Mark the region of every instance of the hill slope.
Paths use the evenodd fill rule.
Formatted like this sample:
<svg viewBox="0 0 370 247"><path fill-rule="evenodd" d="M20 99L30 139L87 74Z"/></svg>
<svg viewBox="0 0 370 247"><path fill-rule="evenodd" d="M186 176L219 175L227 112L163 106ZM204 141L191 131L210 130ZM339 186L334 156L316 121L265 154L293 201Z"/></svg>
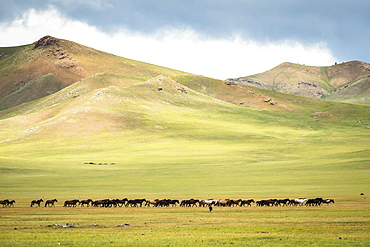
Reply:
<svg viewBox="0 0 370 247"><path fill-rule="evenodd" d="M243 85L249 85L274 91L314 98L331 100L354 103L366 104L370 104L370 64L357 61L353 61L328 67L322 67L308 66L290 63L284 63L268 71L262 73L230 80Z"/></svg>
<svg viewBox="0 0 370 247"><path fill-rule="evenodd" d="M145 81L153 77L161 74L168 75L173 75L184 74L181 72L116 56L93 49L70 41L58 39L50 36L46 36L32 44L19 47L0 48L0 110L8 108L52 94L84 78L100 73L110 73L125 76L124 84L133 84Z"/></svg>
<svg viewBox="0 0 370 247"><path fill-rule="evenodd" d="M354 194L367 188L369 183L369 148L370 106L333 102L286 94L204 77L127 59L108 54L71 42L48 37L28 46L8 48L2 48L1 87L0 136L0 185L2 192L23 197L104 197L148 196L152 198L174 196L188 197L192 196L217 197L260 195L291 195ZM15 87L28 76L33 76L23 87ZM90 165L90 161L117 165L96 166Z"/></svg>

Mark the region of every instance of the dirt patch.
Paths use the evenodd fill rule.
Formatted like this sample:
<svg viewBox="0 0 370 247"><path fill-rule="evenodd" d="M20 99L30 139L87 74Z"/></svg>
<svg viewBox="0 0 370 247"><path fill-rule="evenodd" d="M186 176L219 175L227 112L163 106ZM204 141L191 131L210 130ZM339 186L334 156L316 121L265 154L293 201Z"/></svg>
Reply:
<svg viewBox="0 0 370 247"><path fill-rule="evenodd" d="M341 118L340 116L334 115L330 113L324 112L315 112L317 113L313 113L311 116L314 118Z"/></svg>

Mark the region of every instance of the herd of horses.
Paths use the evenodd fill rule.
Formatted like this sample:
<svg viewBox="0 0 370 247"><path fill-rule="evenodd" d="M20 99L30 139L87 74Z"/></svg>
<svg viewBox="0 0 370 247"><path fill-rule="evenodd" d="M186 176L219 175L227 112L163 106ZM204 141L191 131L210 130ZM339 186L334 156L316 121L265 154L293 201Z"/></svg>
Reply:
<svg viewBox="0 0 370 247"><path fill-rule="evenodd" d="M312 199L301 198L295 199L271 199L255 201L254 199L243 200L241 199L236 200L230 199L223 199L217 200L213 199L203 200L193 199L178 201L180 200L168 199L157 199L153 200L139 199L131 199L125 198L123 199L112 199L94 200L90 199L82 200L68 200L64 201L63 207L75 207L79 206L84 207L132 207L144 207L142 206L151 207L149 206L158 207L167 207L179 205L181 207L210 207L214 206L223 207L233 207L238 206L240 207L251 206L253 202L257 206L261 207L265 206L269 207L274 206L320 206L324 204L329 205L335 201L331 199L316 198ZM0 203L4 207L14 207L15 200L1 200ZM55 203L59 201L56 199L46 200L43 207L55 207ZM31 200L30 207L36 206L40 207L43 199Z"/></svg>

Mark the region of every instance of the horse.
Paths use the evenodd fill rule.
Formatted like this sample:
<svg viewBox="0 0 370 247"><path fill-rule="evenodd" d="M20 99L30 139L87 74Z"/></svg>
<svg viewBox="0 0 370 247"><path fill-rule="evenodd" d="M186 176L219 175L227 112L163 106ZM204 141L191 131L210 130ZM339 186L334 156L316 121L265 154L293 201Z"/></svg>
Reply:
<svg viewBox="0 0 370 247"><path fill-rule="evenodd" d="M294 201L296 204L301 206L305 204L305 201L306 203L308 199L304 198L300 198L298 199L294 199Z"/></svg>
<svg viewBox="0 0 370 247"><path fill-rule="evenodd" d="M169 199L162 199L164 200L159 200L155 206L158 207L158 206L163 207L169 207L170 203L171 200Z"/></svg>
<svg viewBox="0 0 370 247"><path fill-rule="evenodd" d="M135 199L131 200L128 200L126 204L126 208L127 207L130 205L132 207L138 207L138 206L142 207L142 205L145 201L146 203L146 199Z"/></svg>
<svg viewBox="0 0 370 247"><path fill-rule="evenodd" d="M240 207L247 205L247 206L251 206L251 203L256 202L252 199L248 200L242 200L240 203Z"/></svg>
<svg viewBox="0 0 370 247"><path fill-rule="evenodd" d="M154 199L156 200L147 200L144 206L146 206L150 207L150 205L152 205L156 207L158 203L160 200L158 199Z"/></svg>
<svg viewBox="0 0 370 247"><path fill-rule="evenodd" d="M91 202L92 204L93 200L92 199L88 199L86 200L81 200L79 203L80 206L83 207L85 206L83 205L87 205L88 208L90 205Z"/></svg>
<svg viewBox="0 0 370 247"><path fill-rule="evenodd" d="M322 200L322 203L324 203L328 205L329 207L330 205L330 203L335 203L333 199L326 199Z"/></svg>
<svg viewBox="0 0 370 247"><path fill-rule="evenodd" d="M54 203L59 201L56 200L58 199L55 199L51 200L47 200L45 203L45 207L49 206L50 207L54 206L55 207Z"/></svg>
<svg viewBox="0 0 370 247"><path fill-rule="evenodd" d="M279 199L277 200L275 205L278 206L282 206L280 205L284 206L287 206L290 200L288 199Z"/></svg>
<svg viewBox="0 0 370 247"><path fill-rule="evenodd" d="M320 206L322 202L322 198L317 198L313 199L309 199L307 200L305 205L308 206Z"/></svg>
<svg viewBox="0 0 370 247"><path fill-rule="evenodd" d="M199 202L199 205L205 207L203 206L208 206L215 205L219 202L218 201L214 199L209 199L207 200L203 200Z"/></svg>
<svg viewBox="0 0 370 247"><path fill-rule="evenodd" d="M31 201L30 207L34 207L32 206L37 205L40 207L40 203L43 202L43 199L38 199L40 200L35 200Z"/></svg>
<svg viewBox="0 0 370 247"><path fill-rule="evenodd" d="M169 204L173 206L171 207L177 206L175 205L180 203L179 200L169 200Z"/></svg>
<svg viewBox="0 0 370 247"><path fill-rule="evenodd" d="M99 207L104 207L105 203L110 200L108 199L103 199L105 200L100 200L94 201L90 204L95 207L101 206Z"/></svg>
<svg viewBox="0 0 370 247"><path fill-rule="evenodd" d="M141 208L142 206L142 205L145 201L146 203L146 199L135 199L137 206L138 204Z"/></svg>
<svg viewBox="0 0 370 247"><path fill-rule="evenodd" d="M221 199L219 201L218 199L217 205L220 206L224 206L222 207L227 206L227 204L230 199L224 199L226 200Z"/></svg>
<svg viewBox="0 0 370 247"><path fill-rule="evenodd" d="M180 206L185 207L190 207L197 206L196 203L199 203L199 200L191 199L189 200L183 200L180 205Z"/></svg>
<svg viewBox="0 0 370 247"><path fill-rule="evenodd" d="M121 207L126 204L126 203L128 200L129 199L125 198L121 200L119 199L117 199L117 204L120 208Z"/></svg>
<svg viewBox="0 0 370 247"><path fill-rule="evenodd" d="M112 206L117 207L118 205L118 200L120 199L112 199L114 200L109 200L104 203L104 207L114 207Z"/></svg>
<svg viewBox="0 0 370 247"><path fill-rule="evenodd" d="M239 205L239 203L243 200L240 199L238 200L230 200L225 204L230 207L232 206Z"/></svg>
<svg viewBox="0 0 370 247"><path fill-rule="evenodd" d="M7 206L10 207L14 207L15 200L12 200L8 202Z"/></svg>
<svg viewBox="0 0 370 247"><path fill-rule="evenodd" d="M64 202L64 206L63 207L69 206L67 207L76 207L78 202L80 201L76 199L75 200L71 200L67 201Z"/></svg>
<svg viewBox="0 0 370 247"><path fill-rule="evenodd" d="M8 205L9 201L7 198L6 200L2 200L1 199L0 204L4 206L3 207L9 206Z"/></svg>

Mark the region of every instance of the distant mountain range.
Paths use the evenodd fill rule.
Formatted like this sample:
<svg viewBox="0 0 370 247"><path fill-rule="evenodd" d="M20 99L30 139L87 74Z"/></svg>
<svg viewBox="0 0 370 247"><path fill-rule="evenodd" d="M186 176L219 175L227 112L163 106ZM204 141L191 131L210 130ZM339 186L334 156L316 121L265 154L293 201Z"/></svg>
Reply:
<svg viewBox="0 0 370 247"><path fill-rule="evenodd" d="M273 91L285 93L320 99L362 104L370 104L370 64L358 61L352 61L327 67L319 67L302 65L290 63L284 63L268 71L253 75L237 78L231 78L227 80L243 85L247 85Z"/></svg>

